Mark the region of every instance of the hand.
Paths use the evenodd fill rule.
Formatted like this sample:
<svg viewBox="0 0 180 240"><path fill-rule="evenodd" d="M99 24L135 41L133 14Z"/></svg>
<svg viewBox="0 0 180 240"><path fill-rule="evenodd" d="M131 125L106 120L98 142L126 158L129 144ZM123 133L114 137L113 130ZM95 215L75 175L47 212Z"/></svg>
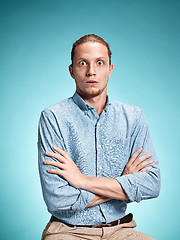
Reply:
<svg viewBox="0 0 180 240"><path fill-rule="evenodd" d="M57 167L57 169L48 169L47 172L49 173L56 174L61 176L70 183L73 187L78 188L82 187L81 186L81 183L84 181L85 175L82 174L74 162L69 156L66 152L57 147L53 147L53 148L57 153L50 152L46 152L46 155L50 157L52 157L58 160L58 162L56 161L44 161L44 164L51 165Z"/></svg>
<svg viewBox="0 0 180 240"><path fill-rule="evenodd" d="M129 161L125 167L124 171L123 171L122 175L132 174L135 173L142 172L152 169L152 166L145 167L148 165L154 163L154 160L152 160L144 161L151 157L153 156L150 154L146 154L138 158L137 158L142 151L143 151L143 148L141 148L137 150L131 157Z"/></svg>

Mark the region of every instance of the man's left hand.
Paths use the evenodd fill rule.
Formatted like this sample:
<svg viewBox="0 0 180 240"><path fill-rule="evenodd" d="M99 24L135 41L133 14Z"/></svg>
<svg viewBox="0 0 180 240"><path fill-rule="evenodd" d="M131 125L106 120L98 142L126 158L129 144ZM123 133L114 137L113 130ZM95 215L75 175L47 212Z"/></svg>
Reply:
<svg viewBox="0 0 180 240"><path fill-rule="evenodd" d="M81 183L85 181L86 176L80 172L80 171L74 162L69 156L66 152L57 147L54 146L53 148L57 153L50 152L46 152L46 156L48 156L56 159L59 161L44 161L44 164L49 165L51 165L57 167L57 169L47 169L48 173L57 174L61 176L70 183L73 187L77 188L81 188Z"/></svg>

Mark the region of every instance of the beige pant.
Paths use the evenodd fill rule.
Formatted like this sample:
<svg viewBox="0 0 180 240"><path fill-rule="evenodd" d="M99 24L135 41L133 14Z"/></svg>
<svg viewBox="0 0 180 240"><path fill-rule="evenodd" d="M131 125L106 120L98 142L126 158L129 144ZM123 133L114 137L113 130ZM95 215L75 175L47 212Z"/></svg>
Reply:
<svg viewBox="0 0 180 240"><path fill-rule="evenodd" d="M136 227L136 223L133 219L131 222L122 224L116 226L110 227L95 228L81 227L70 227L60 222L49 222L43 232L42 236L42 240L85 240L83 239L90 240L98 240L102 239L107 240L132 240L130 239L137 240L153 240L153 238L142 233L137 231L133 230L134 227Z"/></svg>

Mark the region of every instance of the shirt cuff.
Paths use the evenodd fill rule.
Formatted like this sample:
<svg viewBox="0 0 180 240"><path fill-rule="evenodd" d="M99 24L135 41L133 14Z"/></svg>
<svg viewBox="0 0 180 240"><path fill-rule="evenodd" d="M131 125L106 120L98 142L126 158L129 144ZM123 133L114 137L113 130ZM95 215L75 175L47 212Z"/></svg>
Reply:
<svg viewBox="0 0 180 240"><path fill-rule="evenodd" d="M115 178L120 184L124 190L128 197L130 202L140 202L141 200L141 194L139 188L134 184L133 183L131 180L131 179L130 175L126 175L122 176Z"/></svg>
<svg viewBox="0 0 180 240"><path fill-rule="evenodd" d="M95 194L86 190L80 190L81 193L80 194L78 199L74 205L72 207L72 211L80 211L85 209L87 205L89 205L91 203L95 196Z"/></svg>

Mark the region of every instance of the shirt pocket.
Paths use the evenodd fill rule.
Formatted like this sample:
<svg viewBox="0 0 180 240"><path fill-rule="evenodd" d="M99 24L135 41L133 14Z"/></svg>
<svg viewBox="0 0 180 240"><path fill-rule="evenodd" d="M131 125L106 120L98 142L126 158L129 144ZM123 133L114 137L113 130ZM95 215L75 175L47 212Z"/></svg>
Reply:
<svg viewBox="0 0 180 240"><path fill-rule="evenodd" d="M119 138L115 137L117 138L110 138L103 143L103 161L104 171L103 173L104 177L110 177L114 178L120 176L121 176L122 173L129 159L130 153L129 149L130 143L130 137L126 138Z"/></svg>

